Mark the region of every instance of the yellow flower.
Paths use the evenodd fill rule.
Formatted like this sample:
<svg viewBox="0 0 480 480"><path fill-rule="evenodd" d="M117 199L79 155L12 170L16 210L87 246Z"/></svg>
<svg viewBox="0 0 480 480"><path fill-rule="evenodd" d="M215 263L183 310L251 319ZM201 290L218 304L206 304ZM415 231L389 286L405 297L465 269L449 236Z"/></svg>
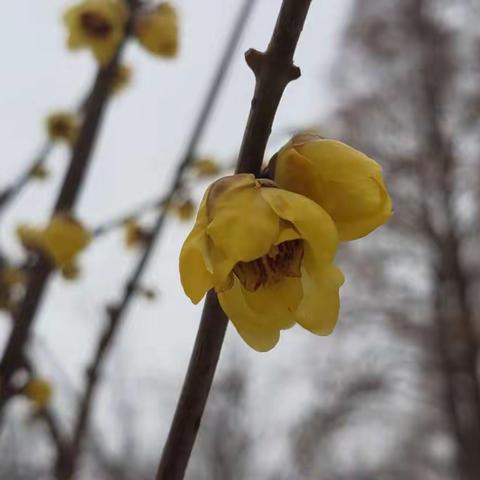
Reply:
<svg viewBox="0 0 480 480"><path fill-rule="evenodd" d="M48 170L45 166L41 164L37 164L31 169L30 174L31 177L39 180L43 180L48 177L50 172Z"/></svg>
<svg viewBox="0 0 480 480"><path fill-rule="evenodd" d="M187 199L182 201L170 203L169 208L176 214L179 219L183 221L187 221L191 219L195 212L195 204L191 199Z"/></svg>
<svg viewBox="0 0 480 480"><path fill-rule="evenodd" d="M212 158L205 158L199 159L193 163L192 168L198 177L203 177L214 176L220 173L220 167L218 163Z"/></svg>
<svg viewBox="0 0 480 480"><path fill-rule="evenodd" d="M313 134L304 134L293 137L275 156L270 167L274 171L272 176L279 187L304 195L313 200L326 210L332 218L338 229L340 240L344 241L357 239L366 235L387 221L392 213L392 203L383 180L380 165L362 153L343 143L335 140L325 139Z"/></svg>
<svg viewBox="0 0 480 480"><path fill-rule="evenodd" d="M11 310L14 308L16 298L25 285L26 280L26 276L24 272L16 267L6 266L0 269L0 309Z"/></svg>
<svg viewBox="0 0 480 480"><path fill-rule="evenodd" d="M97 60L102 65L106 65L112 58L116 52L125 34L125 26L128 16L128 10L123 0L85 0L80 3L68 9L63 17L69 33L68 40L68 48L71 50L86 48L90 49Z"/></svg>
<svg viewBox="0 0 480 480"><path fill-rule="evenodd" d="M77 118L74 114L67 112L54 112L47 117L47 130L50 140L55 141L64 141L70 144L74 143L78 135L79 127L79 123Z"/></svg>
<svg viewBox="0 0 480 480"><path fill-rule="evenodd" d="M181 281L186 293L194 303L198 303L209 289L214 288L223 309L245 341L257 351L266 351L274 347L279 338L280 330L290 328L296 322L316 334L327 335L331 333L337 320L339 308L339 289L343 282L343 275L333 262L338 243L337 231L330 217L322 208L306 197L277 188L271 180L257 180L251 174L240 174L223 178L213 183L207 191L200 206L195 225L183 245L179 262Z"/></svg>
<svg viewBox="0 0 480 480"><path fill-rule="evenodd" d="M128 219L124 224L124 237L127 248L131 248L146 244L150 237L150 233L143 229L138 223L135 219Z"/></svg>
<svg viewBox="0 0 480 480"><path fill-rule="evenodd" d="M17 234L25 248L35 250L40 250L49 257L56 266L62 268L72 263L80 252L86 248L90 241L90 233L76 220L69 213L57 213L46 227L42 229L21 225L17 230Z"/></svg>
<svg viewBox="0 0 480 480"><path fill-rule="evenodd" d="M118 93L127 87L131 81L132 71L130 67L121 63L117 68L111 82L111 92L115 94Z"/></svg>
<svg viewBox="0 0 480 480"><path fill-rule="evenodd" d="M38 378L31 378L24 387L23 392L26 397L30 400L39 408L43 408L47 406L50 401L52 394L52 388L49 382L44 379Z"/></svg>
<svg viewBox="0 0 480 480"><path fill-rule="evenodd" d="M139 42L146 50L155 55L170 58L177 56L178 46L178 22L176 10L169 2L163 2L156 6L140 13L135 20L134 30Z"/></svg>

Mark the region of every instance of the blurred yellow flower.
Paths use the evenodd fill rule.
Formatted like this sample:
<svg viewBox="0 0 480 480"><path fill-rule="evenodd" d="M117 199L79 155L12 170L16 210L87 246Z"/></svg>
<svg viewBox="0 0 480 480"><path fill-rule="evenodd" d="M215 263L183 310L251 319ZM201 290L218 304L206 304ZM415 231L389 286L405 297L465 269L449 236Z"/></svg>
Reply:
<svg viewBox="0 0 480 480"><path fill-rule="evenodd" d="M132 70L129 66L124 64L120 64L117 68L111 82L111 92L115 94L118 93L124 89L130 84L132 75Z"/></svg>
<svg viewBox="0 0 480 480"><path fill-rule="evenodd" d="M193 163L192 168L198 177L205 177L214 176L220 173L221 170L219 164L212 158L207 157L199 159Z"/></svg>
<svg viewBox="0 0 480 480"><path fill-rule="evenodd" d="M31 169L30 174L31 177L39 180L43 180L48 177L50 172L48 170L44 165L38 164Z"/></svg>
<svg viewBox="0 0 480 480"><path fill-rule="evenodd" d="M70 8L65 12L64 19L69 34L67 43L70 50L75 50L83 48L89 48L99 63L104 66L108 64L116 52L125 34L125 25L128 18L128 10L126 5L123 0L85 0L80 3Z"/></svg>
<svg viewBox="0 0 480 480"><path fill-rule="evenodd" d="M17 234L21 242L26 249L39 250L49 257L56 266L60 268L72 263L80 252L86 248L90 241L90 233L76 220L69 213L57 213L45 228L35 228L24 225L20 225L17 230Z"/></svg>
<svg viewBox="0 0 480 480"><path fill-rule="evenodd" d="M185 221L190 220L193 216L195 212L195 204L191 199L187 199L177 203L173 202L169 207L173 210L180 220Z"/></svg>
<svg viewBox="0 0 480 480"><path fill-rule="evenodd" d="M18 293L18 289L22 289L24 287L26 280L26 276L24 272L18 268L8 266L0 268L0 309L11 310L14 306L16 293Z"/></svg>
<svg viewBox="0 0 480 480"><path fill-rule="evenodd" d="M124 224L124 237L127 248L131 248L139 246L146 244L150 237L150 233L148 232L142 227L139 224L136 220L132 218L127 220Z"/></svg>
<svg viewBox="0 0 480 480"><path fill-rule="evenodd" d="M34 403L36 407L41 408L45 408L49 403L51 399L52 393L52 388L49 382L44 379L40 378L31 378L24 387L23 392L26 397Z"/></svg>
<svg viewBox="0 0 480 480"><path fill-rule="evenodd" d="M387 221L392 213L392 203L384 182L380 165L359 151L339 141L322 138L312 133L294 136L278 153L272 161L273 178L279 187L304 195L313 200L326 210L335 223L342 241L353 240L366 235Z"/></svg>
<svg viewBox="0 0 480 480"><path fill-rule="evenodd" d="M139 42L146 50L155 55L170 58L177 56L178 46L178 20L175 8L168 2L163 2L138 14L135 20L134 30Z"/></svg>
<svg viewBox="0 0 480 480"><path fill-rule="evenodd" d="M69 112L54 112L47 117L47 129L48 135L51 141L64 141L70 144L73 144L78 136L79 126L78 118L73 114Z"/></svg>
<svg viewBox="0 0 480 480"><path fill-rule="evenodd" d="M204 196L193 229L185 241L181 251L179 265L182 284L186 293L194 303L198 303L209 289L215 288L221 305L245 341L257 351L266 351L274 347L279 338L280 330L290 328L296 322L316 334L327 335L334 329L339 310L339 289L343 282L343 274L333 263L338 243L338 235L332 220L322 208L308 198L278 188L270 180L257 180L251 174L240 174L223 178L213 183Z"/></svg>

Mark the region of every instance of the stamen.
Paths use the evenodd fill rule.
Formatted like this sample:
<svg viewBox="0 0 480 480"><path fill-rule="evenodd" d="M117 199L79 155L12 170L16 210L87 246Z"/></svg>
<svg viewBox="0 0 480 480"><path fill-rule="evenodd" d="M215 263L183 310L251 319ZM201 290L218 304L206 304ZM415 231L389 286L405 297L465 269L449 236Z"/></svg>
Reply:
<svg viewBox="0 0 480 480"><path fill-rule="evenodd" d="M238 262L234 267L233 271L244 287L249 291L255 291L262 286L278 283L284 277L301 277L301 263L303 256L303 244L301 239L297 239L284 242L278 245L273 245L265 256L261 257L249 262Z"/></svg>

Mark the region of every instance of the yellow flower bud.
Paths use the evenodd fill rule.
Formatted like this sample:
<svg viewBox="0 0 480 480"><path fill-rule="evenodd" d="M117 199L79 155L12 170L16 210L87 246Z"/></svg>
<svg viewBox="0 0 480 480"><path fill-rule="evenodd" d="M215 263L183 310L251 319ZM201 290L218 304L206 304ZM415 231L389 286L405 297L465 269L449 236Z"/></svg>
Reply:
<svg viewBox="0 0 480 480"><path fill-rule="evenodd" d="M193 163L192 168L195 173L196 173L197 177L203 177L214 176L219 174L221 170L219 164L212 158L205 158L199 159Z"/></svg>
<svg viewBox="0 0 480 480"><path fill-rule="evenodd" d="M191 219L195 212L195 205L193 201L188 199L176 204L175 202L171 204L171 209L175 212L179 219L183 221L187 221Z"/></svg>
<svg viewBox="0 0 480 480"><path fill-rule="evenodd" d="M185 241L180 254L180 275L184 290L194 303L198 303L209 289L214 288L218 294L220 304L246 342L257 351L266 351L274 347L279 338L280 330L289 328L296 323L318 335L328 335L334 328L339 313L339 289L343 282L343 275L333 262L338 243L337 231L329 215L317 204L305 197L279 188L270 180L256 180L252 174L240 174L219 179L210 186L202 200L194 227Z"/></svg>
<svg viewBox="0 0 480 480"><path fill-rule="evenodd" d="M127 248L131 248L143 245L147 242L151 234L141 227L135 219L128 219L124 224L124 237Z"/></svg>
<svg viewBox="0 0 480 480"><path fill-rule="evenodd" d="M128 18L128 10L123 0L85 0L80 3L68 9L63 17L68 30L68 48L71 50L86 48L90 49L97 60L102 65L106 65L112 59L118 48L125 34L125 25Z"/></svg>
<svg viewBox="0 0 480 480"><path fill-rule="evenodd" d="M40 164L37 164L31 169L30 174L31 177L39 180L43 180L47 178L49 174L50 173L46 167Z"/></svg>
<svg viewBox="0 0 480 480"><path fill-rule="evenodd" d="M40 378L31 378L24 387L23 392L26 397L34 403L36 407L41 408L46 407L49 403L51 399L52 393L52 388L49 382L44 379Z"/></svg>
<svg viewBox="0 0 480 480"><path fill-rule="evenodd" d="M342 241L353 240L366 235L387 221L392 213L392 203L384 182L380 165L359 151L339 141L327 139L311 134L297 135L281 149L273 160L270 169L276 183L282 188L304 195L313 200L326 210L335 223Z"/></svg>
<svg viewBox="0 0 480 480"><path fill-rule="evenodd" d="M14 307L16 300L24 286L26 281L26 274L20 269L8 266L6 266L0 269L0 309L11 311Z"/></svg>
<svg viewBox="0 0 480 480"><path fill-rule="evenodd" d="M171 58L177 56L178 46L178 22L176 10L169 2L163 2L154 7L139 13L135 21L134 31L140 44L148 51L153 54L162 57Z"/></svg>
<svg viewBox="0 0 480 480"><path fill-rule="evenodd" d="M23 225L19 226L17 230L17 234L24 247L31 250L39 250L49 257L56 266L62 268L74 261L77 255L86 248L90 241L90 233L76 220L69 213L57 213L45 228L34 228Z"/></svg>
<svg viewBox="0 0 480 480"><path fill-rule="evenodd" d="M115 72L114 76L111 82L111 92L114 94L118 93L124 89L129 85L131 81L132 71L130 67L121 63L117 68Z"/></svg>
<svg viewBox="0 0 480 480"><path fill-rule="evenodd" d="M74 143L78 135L79 129L79 123L77 118L74 114L67 112L54 112L47 117L47 129L48 135L51 141L64 141L70 144ZM32 172L33 175L36 172Z"/></svg>

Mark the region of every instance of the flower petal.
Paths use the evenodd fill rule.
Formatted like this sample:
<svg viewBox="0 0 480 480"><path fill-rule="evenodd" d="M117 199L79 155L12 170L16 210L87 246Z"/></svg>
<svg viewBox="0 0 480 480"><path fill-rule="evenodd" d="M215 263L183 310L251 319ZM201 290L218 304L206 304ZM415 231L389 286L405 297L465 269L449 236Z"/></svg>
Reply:
<svg viewBox="0 0 480 480"><path fill-rule="evenodd" d="M344 281L344 277L341 271L333 264L325 264L323 267L312 274L305 271L302 277L304 295L303 299L296 312L297 322L306 329L318 335L329 335L334 329L338 316L340 306L339 297L339 289Z"/></svg>
<svg viewBox="0 0 480 480"><path fill-rule="evenodd" d="M335 255L338 244L338 234L335 225L330 217L325 210L313 201L301 195L276 188L267 188L262 190L262 195L276 213L280 217L292 223L301 236L308 244L316 246L314 254L319 256L318 260L328 262L332 260Z"/></svg>
<svg viewBox="0 0 480 480"><path fill-rule="evenodd" d="M385 187L382 179L375 179L373 178L368 180L375 182L377 189L377 194L375 194L375 188L370 187L371 194L366 193L364 199L368 199L369 194L371 198L378 196L377 208L375 212L370 215L360 215L352 218L343 216L343 218L339 215L336 220L336 224L339 232L340 240L345 241L354 240L365 236L386 222L391 216L393 212L392 207L392 201Z"/></svg>
<svg viewBox="0 0 480 480"><path fill-rule="evenodd" d="M361 152L339 141L330 139L319 139L319 140L303 144L295 147L299 154L307 157L317 164L317 174L326 181L332 180L339 181L356 181L376 174L381 172L381 168L379 164Z"/></svg>
<svg viewBox="0 0 480 480"><path fill-rule="evenodd" d="M238 280L235 280L233 287L228 291L218 294L219 301L225 313L230 319L239 333L246 343L254 349L263 352L272 349L278 342L281 328L289 328L295 323L293 318L288 322L278 320L279 316L271 313L263 315L257 314L250 309L246 303ZM284 327L279 327L280 323Z"/></svg>
<svg viewBox="0 0 480 480"><path fill-rule="evenodd" d="M179 266L181 282L185 292L196 305L201 300L207 291L213 287L213 279L212 274L208 269L208 240L202 227L195 226L184 242L180 255Z"/></svg>
<svg viewBox="0 0 480 480"><path fill-rule="evenodd" d="M242 287L243 295L248 305L255 313L267 315L274 312L278 314L288 312L293 313L301 302L303 295L302 282L300 278L290 277L284 277L279 281L271 285L260 286L256 291L250 292Z"/></svg>
<svg viewBox="0 0 480 480"><path fill-rule="evenodd" d="M222 179L220 184L216 182L212 185L207 201L208 216L211 220L206 229L207 235L212 241L216 257L213 261L217 276L221 278L228 274L236 263L240 261L247 262L265 255L278 237L279 229L279 219L277 215L263 198L261 194L262 190L252 175L238 175Z"/></svg>

